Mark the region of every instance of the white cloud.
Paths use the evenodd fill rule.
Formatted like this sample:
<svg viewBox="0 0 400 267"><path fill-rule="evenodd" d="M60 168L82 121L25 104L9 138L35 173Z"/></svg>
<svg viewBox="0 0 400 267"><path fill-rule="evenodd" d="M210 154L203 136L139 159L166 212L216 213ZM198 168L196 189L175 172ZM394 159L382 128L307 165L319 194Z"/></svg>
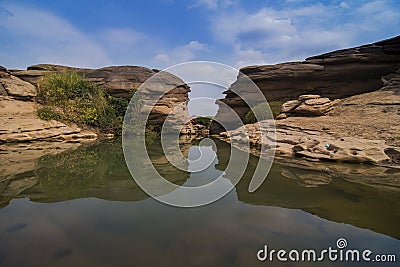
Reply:
<svg viewBox="0 0 400 267"><path fill-rule="evenodd" d="M206 45L197 41L191 41L184 47L186 48L193 51L199 51L204 50L206 49Z"/></svg>
<svg viewBox="0 0 400 267"><path fill-rule="evenodd" d="M363 39L367 36L373 41L383 37L374 37L379 36L384 28L389 28L393 25L398 25L400 16L398 11L385 0L375 0L360 5L352 10L345 1L339 4L325 5L321 3L308 5L295 6L291 5L281 8L264 8L256 12L247 12L243 9L238 9L234 12L215 14L211 17L211 28L216 39L227 45L231 44L234 52L233 63L236 67L254 64L271 64L281 62L302 60L309 56L364 43Z"/></svg>
<svg viewBox="0 0 400 267"><path fill-rule="evenodd" d="M141 41L145 40L146 39L146 35L142 34L143 33L136 32L131 29L127 28L107 28L100 33L99 36L102 40L108 43L112 43L113 45L122 46L127 46L136 45Z"/></svg>
<svg viewBox="0 0 400 267"><path fill-rule="evenodd" d="M218 0L197 0L189 7L192 8L197 7L204 6L209 9L214 10L218 9Z"/></svg>
<svg viewBox="0 0 400 267"><path fill-rule="evenodd" d="M386 28L391 28L400 22L400 14L399 10L392 7L388 1L380 0L366 2L355 10L355 15L362 19L360 19L359 23L353 23L354 30L356 30L356 26L359 26L363 31L368 32L379 32Z"/></svg>
<svg viewBox="0 0 400 267"><path fill-rule="evenodd" d="M171 61L170 57L166 54L157 54L154 58L155 60L160 62L167 63Z"/></svg>
<svg viewBox="0 0 400 267"><path fill-rule="evenodd" d="M199 53L208 49L207 45L196 40L192 40L187 44L175 47L166 52L165 51L156 55L153 59L154 63L158 66L165 67L176 64L188 61L194 60Z"/></svg>
<svg viewBox="0 0 400 267"><path fill-rule="evenodd" d="M189 7L189 8L204 7L210 10L216 11L217 10L221 8L225 8L233 6L236 4L236 0L195 0Z"/></svg>
<svg viewBox="0 0 400 267"><path fill-rule="evenodd" d="M7 54L7 58L11 66L6 67L15 67L24 68L33 62L40 63L53 63L86 67L90 67L108 65L110 61L105 51L93 40L85 34L74 27L71 23L48 12L39 9L22 7L17 5L8 5L2 8L8 12L8 16L1 16L0 19L3 31L3 37L19 45L15 46L5 45L6 49L1 52Z"/></svg>
<svg viewBox="0 0 400 267"><path fill-rule="evenodd" d="M351 7L345 2L341 2L339 6L344 9L347 9Z"/></svg>

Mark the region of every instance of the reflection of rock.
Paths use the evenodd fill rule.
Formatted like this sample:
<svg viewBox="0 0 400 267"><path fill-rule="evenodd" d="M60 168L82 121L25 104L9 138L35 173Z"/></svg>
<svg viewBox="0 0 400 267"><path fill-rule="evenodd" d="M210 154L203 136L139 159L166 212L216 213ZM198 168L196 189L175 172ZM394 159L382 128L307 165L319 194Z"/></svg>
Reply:
<svg viewBox="0 0 400 267"><path fill-rule="evenodd" d="M312 173L301 174L297 174L293 173L286 169L282 169L281 174L284 177L298 181L299 184L305 187L317 187L317 186L329 184L332 180L331 176L330 175L318 172Z"/></svg>
<svg viewBox="0 0 400 267"><path fill-rule="evenodd" d="M39 180L35 173L38 159L45 155L49 154L54 155L70 149L76 148L80 145L79 143L63 142L53 142L37 141L39 142L25 143L9 143L0 145L0 162L2 162L0 169L0 202L0 206L7 205L8 201L16 196L24 194L25 191L36 186Z"/></svg>
<svg viewBox="0 0 400 267"><path fill-rule="evenodd" d="M77 148L79 145L78 143L54 142L49 142L39 141L41 142L24 143L6 144L0 145L0 160L2 163L0 167L0 171L1 175L0 182L8 180L14 179L21 174L30 172L35 169L36 165L36 161L41 157L47 154L57 154L69 149Z"/></svg>
<svg viewBox="0 0 400 267"><path fill-rule="evenodd" d="M94 197L110 200L125 201L134 201L144 199L148 197L133 180L126 166L120 141L103 141L95 144L79 146L75 143L57 143L51 142L41 143L37 142L30 144L10 144L0 155L0 159L3 163L0 168L0 201L1 205L6 205L11 198L29 198L33 201L40 202L56 202L79 198ZM188 177L187 173L179 170L170 164L162 152L160 144L148 144L150 158L156 169L168 180L179 185L183 184ZM187 152L190 146L190 139L182 147L182 151L187 157Z"/></svg>
<svg viewBox="0 0 400 267"><path fill-rule="evenodd" d="M2 196L7 197L19 195L19 194L32 187L38 182L37 177L33 176L34 177L29 177L15 180L11 180L3 190L1 193Z"/></svg>
<svg viewBox="0 0 400 267"><path fill-rule="evenodd" d="M357 227L365 228L394 237L399 239L398 223L400 216L398 212L400 205L399 197L400 187L400 169L396 169L379 166L363 164L350 164L318 161L313 162L291 158L284 158L276 160L262 185L254 192L248 192L249 184L254 174L255 169L260 159L251 155L243 176L236 187L239 200L247 204L299 209L314 214L322 218L341 223L351 224ZM217 140L218 158L219 164L215 166L218 170L225 171L230 159L230 145ZM239 152L243 153L242 158L246 158L246 152ZM262 158L260 164L264 163Z"/></svg>

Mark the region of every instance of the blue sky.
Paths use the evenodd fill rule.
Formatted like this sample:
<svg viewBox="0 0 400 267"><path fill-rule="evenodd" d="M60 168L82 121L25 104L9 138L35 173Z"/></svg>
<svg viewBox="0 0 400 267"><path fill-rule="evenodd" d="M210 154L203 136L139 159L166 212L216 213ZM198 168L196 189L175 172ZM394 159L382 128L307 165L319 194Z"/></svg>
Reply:
<svg viewBox="0 0 400 267"><path fill-rule="evenodd" d="M142 65L153 68L163 68L177 63L194 60L209 60L223 63L235 67L241 67L254 64L267 64L289 61L301 60L309 56L324 52L371 42L399 35L400 23L400 0L340 0L324 1L302 0L261 1L251 0L158 0L138 1L120 0L72 1L36 0L0 1L0 64L8 68L25 68L30 65L40 63L53 63L85 67L98 67L110 65Z"/></svg>

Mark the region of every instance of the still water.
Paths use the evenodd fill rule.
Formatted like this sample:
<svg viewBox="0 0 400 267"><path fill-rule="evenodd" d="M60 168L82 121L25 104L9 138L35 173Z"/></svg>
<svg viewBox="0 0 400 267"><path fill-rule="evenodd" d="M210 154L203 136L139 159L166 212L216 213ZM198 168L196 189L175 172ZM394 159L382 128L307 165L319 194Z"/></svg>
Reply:
<svg viewBox="0 0 400 267"><path fill-rule="evenodd" d="M10 179L0 178L0 266L318 266L314 263L304 262L281 263L275 258L273 262L258 262L256 252L266 245L271 249L314 249L318 251L331 247L336 248L336 239L346 238L350 249L369 249L375 253L396 254L397 262L389 266L398 266L400 258L400 192L397 186L378 186L363 182L364 176L355 170L353 177L329 174L285 164L274 163L266 181L255 193L248 193L247 188L259 158L252 156L243 178L230 193L220 200L209 205L197 208L178 208L165 205L150 198L134 183L125 164L120 142L116 140L78 148L55 155L48 155L34 160L32 169ZM150 158L158 171L176 184L192 186L205 183L219 176L226 168L230 153L229 145L215 140L217 147L199 147L199 141L182 143L182 151L190 158L197 158L200 149L217 154L213 164L203 171L192 174L178 170L169 164L158 144L149 145ZM321 266L365 266L364 262L356 263L323 261ZM365 166L352 165L346 168L357 169ZM368 263L372 266L387 265ZM229 177L225 177L226 183L230 183ZM22 183L31 183L25 188ZM13 186L21 189L12 191ZM372 173L369 168L365 173Z"/></svg>

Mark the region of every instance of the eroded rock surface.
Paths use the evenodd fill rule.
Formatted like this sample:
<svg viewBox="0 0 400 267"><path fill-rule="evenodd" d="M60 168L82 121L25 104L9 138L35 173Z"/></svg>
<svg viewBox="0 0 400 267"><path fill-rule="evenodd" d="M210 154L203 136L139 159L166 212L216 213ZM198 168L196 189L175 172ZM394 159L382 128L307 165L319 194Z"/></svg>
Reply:
<svg viewBox="0 0 400 267"><path fill-rule="evenodd" d="M262 143L269 144L273 142L276 146L276 155L283 157L300 157L311 160L319 160L349 162L362 162L383 165L398 166L400 155L400 117L399 113L400 107L400 96L396 91L386 89L354 96L336 101L335 105L325 116L311 117L291 117L275 121L276 131L276 136L268 134L269 126L274 122L261 122L261 128L259 123L246 125L236 130L219 134L227 140L231 138L239 140L246 138L243 132L249 133L249 140L254 146L258 146ZM267 133L268 140L261 140L261 131ZM310 100L317 100L321 98L314 98Z"/></svg>
<svg viewBox="0 0 400 267"><path fill-rule="evenodd" d="M36 87L28 82L22 80L12 75L4 68L3 68L1 69L0 70L0 95L7 95L12 96L16 98L27 100L28 100L36 96L37 92Z"/></svg>
<svg viewBox="0 0 400 267"><path fill-rule="evenodd" d="M138 66L114 66L97 69L88 69L76 68L64 66L48 64L38 64L27 68L27 70L15 70L10 73L37 86L41 78L48 73L66 71L75 71L84 75L86 79L104 88L112 96L130 99L135 91L147 80L158 73L160 71ZM162 86L167 86L171 89L157 102L152 111L149 118L149 122L157 124L162 123L168 114L176 107L189 100L188 95L190 91L189 86L176 76L164 72L160 74L166 83ZM185 105L180 108L180 117L188 117L187 107Z"/></svg>
<svg viewBox="0 0 400 267"><path fill-rule="evenodd" d="M336 99L340 99L369 92L376 91L385 85L385 77L389 76L397 70L400 66L400 36L397 37L358 47L340 50L309 58L302 62L292 62L273 65L250 66L242 68L240 71L256 83L268 101L286 101L296 99L301 95L308 94L320 95L323 98ZM249 109L242 99L230 90L225 91L226 97L217 101L217 103L222 102L229 105L242 119ZM225 115L224 107L221 104L217 116L218 120L223 122L229 120ZM225 130L220 125L213 123L210 129L211 133L218 133ZM241 83L241 76L239 75L238 80L230 86L232 88Z"/></svg>
<svg viewBox="0 0 400 267"><path fill-rule="evenodd" d="M281 113L278 117L278 119L284 119L290 116L322 116L327 114L332 108L334 104L329 98L322 98L318 95L302 95L296 100L291 100L284 103L281 108Z"/></svg>
<svg viewBox="0 0 400 267"><path fill-rule="evenodd" d="M1 119L0 124L0 143L27 142L48 140L46 141L81 141L87 139L96 139L97 135L93 132L83 130L75 125L67 125L61 122L55 121L46 121L38 118L36 112L38 104L31 101L20 101L8 96L0 96L0 115Z"/></svg>

